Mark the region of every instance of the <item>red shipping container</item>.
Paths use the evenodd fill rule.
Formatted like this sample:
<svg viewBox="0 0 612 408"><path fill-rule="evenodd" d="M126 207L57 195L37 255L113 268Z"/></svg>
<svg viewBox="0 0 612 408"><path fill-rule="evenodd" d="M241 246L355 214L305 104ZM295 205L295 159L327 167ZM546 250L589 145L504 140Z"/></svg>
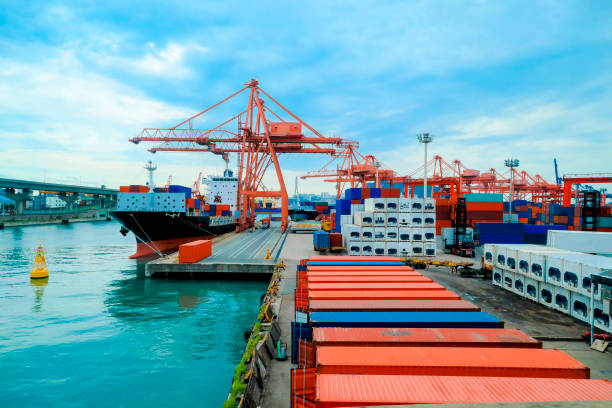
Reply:
<svg viewBox="0 0 612 408"><path fill-rule="evenodd" d="M543 378L445 376L363 375L317 375L315 369L291 369L292 401L306 399L315 402L299 403L294 407L323 408L356 406L432 404L524 403L535 402L584 401L607 401L611 399L612 383L607 380L594 380Z"/></svg>
<svg viewBox="0 0 612 408"><path fill-rule="evenodd" d="M470 328L353 328L328 327L313 327L313 342L316 347L323 346L395 347L449 347L530 348L542 348L542 343L522 332L514 329ZM464 301L447 301L447 303L454 302L466 302ZM422 302L436 302L434 301L418 301Z"/></svg>
<svg viewBox="0 0 612 408"><path fill-rule="evenodd" d="M212 240L199 240L184 244L179 246L179 263L194 263L211 256L212 252Z"/></svg>
<svg viewBox="0 0 612 408"><path fill-rule="evenodd" d="M374 265L370 266L366 265L354 265L356 266L348 265L307 265L307 270L311 272L330 272L351 271L358 272L356 271L369 272L373 274L391 272L415 272L412 267L400 265L388 265L390 266Z"/></svg>
<svg viewBox="0 0 612 408"><path fill-rule="evenodd" d="M341 233L330 233L329 235L330 243L330 247L342 247L343 245L343 238Z"/></svg>
<svg viewBox="0 0 612 408"><path fill-rule="evenodd" d="M371 189L369 188L362 188L361 191L361 197L362 199L371 198Z"/></svg>
<svg viewBox="0 0 612 408"><path fill-rule="evenodd" d="M128 186L120 186L119 191L120 192L124 193L126 192L130 192L130 187Z"/></svg>
<svg viewBox="0 0 612 408"><path fill-rule="evenodd" d="M565 378L589 379L589 368L561 351L552 349L483 348L471 347L354 347L317 347L317 369L320 374L373 374L404 375L450 375L473 376L512 377Z"/></svg>
<svg viewBox="0 0 612 408"><path fill-rule="evenodd" d="M304 271L308 277L320 277L331 276L340 277L344 276L349 277L356 277L361 276L368 277L372 276L374 277L378 276L382 277L386 276L391 277L405 277L424 276L418 272L414 271L399 271L395 270L389 271L371 271L363 270L351 271L341 270L319 271L315 271L307 270L309 271Z"/></svg>
<svg viewBox="0 0 612 408"><path fill-rule="evenodd" d="M421 275L409 276L402 275L396 276L373 275L367 276L354 276L349 275L341 276L335 276L331 275L325 276L314 276L308 275L307 279L309 283L393 283L426 282L428 283L433 282L430 278Z"/></svg>
<svg viewBox="0 0 612 408"><path fill-rule="evenodd" d="M433 311L480 311L479 307L465 300L392 300L383 299L379 300L312 300L309 305L309 312L332 311ZM395 331L404 329L389 329ZM468 330L481 330L479 329L465 329ZM435 331L441 329L431 329ZM381 329L371 329L374 330L383 330ZM488 330L497 330L495 329L485 329ZM369 328L363 330L370 330ZM403 337L398 334L400 338ZM338 330L344 330L343 328Z"/></svg>
<svg viewBox="0 0 612 408"><path fill-rule="evenodd" d="M307 261L313 262L317 262L321 261L328 262L346 262L350 261L355 262L400 262L400 258L392 256L310 256ZM403 266L401 265L387 265L389 266ZM388 267L386 265L379 265L380 266Z"/></svg>
<svg viewBox="0 0 612 408"><path fill-rule="evenodd" d="M497 203L493 202L467 202L466 205L466 209L469 213L469 211L496 211L503 212L503 203L501 202Z"/></svg>
<svg viewBox="0 0 612 408"><path fill-rule="evenodd" d="M352 199L351 202L351 204L361 204L361 199Z"/></svg>
<svg viewBox="0 0 612 408"><path fill-rule="evenodd" d="M334 283L308 283L308 289L312 291L322 291L326 290L333 291L339 291L348 290L346 291L363 290L389 291L400 290L447 290L444 286L434 282L407 282L403 283L393 282L365 282L361 283L341 282Z"/></svg>
<svg viewBox="0 0 612 408"><path fill-rule="evenodd" d="M385 299L389 300L432 299L460 299L460 296L448 290L384 290L355 290L351 291L345 290L334 291L328 290L322 291L308 291L308 296L309 300L325 299L330 300L341 300L356 299L368 300Z"/></svg>

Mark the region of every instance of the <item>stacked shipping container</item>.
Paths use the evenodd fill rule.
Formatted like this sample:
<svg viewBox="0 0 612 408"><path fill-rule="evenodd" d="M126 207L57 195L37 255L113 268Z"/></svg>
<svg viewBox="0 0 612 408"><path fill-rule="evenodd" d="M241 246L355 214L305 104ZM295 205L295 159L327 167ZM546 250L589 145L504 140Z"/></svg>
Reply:
<svg viewBox="0 0 612 408"><path fill-rule="evenodd" d="M348 253L354 256L386 255L393 256L435 256L436 250L435 231L436 219L435 203L433 199L385 198L366 198L363 205L353 204L355 211L341 219L342 224L341 228Z"/></svg>
<svg viewBox="0 0 612 408"><path fill-rule="evenodd" d="M589 380L589 368L558 350L543 350L539 342L516 330L504 329L502 322L455 295L423 279L428 279L392 257L312 257L298 264L295 297L296 322L292 324L292 359L300 368L291 371L291 407L329 407L426 403L453 403L606 400L612 399L612 383L599 380ZM402 286L402 290L390 288L390 284ZM336 292L330 299L321 295Z"/></svg>
<svg viewBox="0 0 612 408"><path fill-rule="evenodd" d="M612 258L587 254L544 246L528 245L486 244L484 248L484 262L492 267L492 283L518 295L574 317L584 322L590 322L591 313L593 313L595 327L610 333L610 318L604 307L599 286L591 280L591 276L612 268ZM593 310L590 306L591 290L594 301Z"/></svg>

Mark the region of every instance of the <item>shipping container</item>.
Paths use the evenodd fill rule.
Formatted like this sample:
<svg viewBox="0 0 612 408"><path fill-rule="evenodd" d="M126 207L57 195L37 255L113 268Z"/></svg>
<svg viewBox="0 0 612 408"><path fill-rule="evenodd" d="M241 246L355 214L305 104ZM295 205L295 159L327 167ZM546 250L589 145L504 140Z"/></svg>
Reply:
<svg viewBox="0 0 612 408"><path fill-rule="evenodd" d="M465 300L389 300L385 299L375 300L354 300L313 300L309 302L309 312L336 311L359 311L363 312L372 311L472 311L480 311L479 307Z"/></svg>
<svg viewBox="0 0 612 408"><path fill-rule="evenodd" d="M438 328L412 328L408 330L399 328L353 328L315 327L313 331L313 343L315 347L324 346L393 347L397 346L404 347L466 347L524 348L542 348L542 343L516 329Z"/></svg>
<svg viewBox="0 0 612 408"><path fill-rule="evenodd" d="M487 313L479 312L464 312L446 311L444 312L316 312L310 313L310 326L315 327L421 327L491 328L503 328L503 323L495 317Z"/></svg>
<svg viewBox="0 0 612 408"><path fill-rule="evenodd" d="M446 290L445 287L437 283L429 281L431 282L343 282L321 283L308 283L308 289L312 291L350 291L361 290L384 291L411 290Z"/></svg>
<svg viewBox="0 0 612 408"><path fill-rule="evenodd" d="M457 347L337 347L319 346L316 353L317 371L321 374L365 374L388 375L451 375L505 377L571 378L576 379L589 379L589 368L561 351L553 349Z"/></svg>
<svg viewBox="0 0 612 408"><path fill-rule="evenodd" d="M339 276L314 276L308 275L307 279L309 283L315 284L316 283L412 283L416 282L425 283L429 283L433 282L431 279L425 276L419 275L405 276L407 275L389 276L380 275L360 276L351 275Z"/></svg>
<svg viewBox="0 0 612 408"><path fill-rule="evenodd" d="M374 272L378 271L382 272L401 271L414 272L413 268L404 264L398 265L375 265L368 263L364 265L355 265L351 264L347 265L337 265L333 264L321 266L308 264L306 267L308 271L315 272L325 272L348 271L359 271ZM350 257L353 258L358 258L356 257Z"/></svg>
<svg viewBox="0 0 612 408"><path fill-rule="evenodd" d="M388 271L382 270L375 270L371 271L363 270L352 271L342 270L318 271L311 271L310 270L306 271L308 278L328 277L378 277L417 277L424 276L420 273L412 270L403 271L399 270L392 270Z"/></svg>
<svg viewBox="0 0 612 408"><path fill-rule="evenodd" d="M374 300L378 299L397 300L424 299L460 299L460 296L448 290L414 290L376 291L372 290L350 291L309 291L308 296L309 300L316 300L320 299L333 300L341 300L358 299L365 300L369 299Z"/></svg>
<svg viewBox="0 0 612 408"><path fill-rule="evenodd" d="M178 257L179 263L194 263L211 256L212 252L212 240L199 240L184 244L179 246L179 251Z"/></svg>
<svg viewBox="0 0 612 408"><path fill-rule="evenodd" d="M591 380L548 378L443 376L365 375L346 375L316 374L314 369L296 369L291 371L293 390L301 397L306 397L311 405L299 405L304 407L329 408L333 407L430 404L522 403L536 402L585 401L607 401L611 399L612 383L606 380Z"/></svg>
<svg viewBox="0 0 612 408"><path fill-rule="evenodd" d="M552 247L572 251L596 254L601 254L612 255L612 233L608 232L574 231L570 231L548 230L547 244Z"/></svg>

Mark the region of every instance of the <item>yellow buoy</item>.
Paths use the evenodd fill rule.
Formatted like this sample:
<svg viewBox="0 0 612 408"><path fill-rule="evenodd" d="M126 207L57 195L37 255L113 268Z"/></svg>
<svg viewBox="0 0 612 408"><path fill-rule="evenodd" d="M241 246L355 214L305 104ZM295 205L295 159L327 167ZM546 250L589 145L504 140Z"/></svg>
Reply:
<svg viewBox="0 0 612 408"><path fill-rule="evenodd" d="M41 279L48 278L49 274L44 254L45 248L43 247L41 242L38 248L35 248L36 254L34 262L30 275L31 279Z"/></svg>

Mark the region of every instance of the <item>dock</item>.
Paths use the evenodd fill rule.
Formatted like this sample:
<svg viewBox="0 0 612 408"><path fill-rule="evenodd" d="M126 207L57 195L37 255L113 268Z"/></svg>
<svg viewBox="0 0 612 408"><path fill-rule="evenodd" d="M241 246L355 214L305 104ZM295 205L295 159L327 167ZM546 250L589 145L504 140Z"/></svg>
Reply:
<svg viewBox="0 0 612 408"><path fill-rule="evenodd" d="M196 263L178 263L178 251L147 263L145 267L145 276L150 277L158 277L185 276L203 279L220 279L233 278L261 280L269 279L274 270L275 262L282 248L284 240L287 235L281 231L280 223L271 223L270 229L258 229L252 232L232 233L227 236L223 236L213 240L212 255ZM266 259L267 251L270 250L270 259Z"/></svg>

